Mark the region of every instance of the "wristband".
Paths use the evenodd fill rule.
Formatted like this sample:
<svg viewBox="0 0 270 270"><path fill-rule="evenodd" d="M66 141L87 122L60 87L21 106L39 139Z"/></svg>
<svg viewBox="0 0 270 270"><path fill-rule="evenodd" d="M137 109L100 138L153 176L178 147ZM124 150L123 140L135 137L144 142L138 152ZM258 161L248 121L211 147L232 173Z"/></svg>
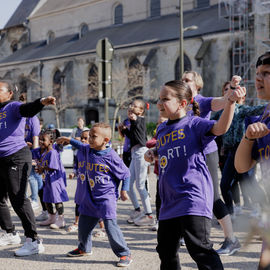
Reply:
<svg viewBox="0 0 270 270"><path fill-rule="evenodd" d="M232 104L234 104L236 101L231 100L229 96L228 99L228 101Z"/></svg>
<svg viewBox="0 0 270 270"><path fill-rule="evenodd" d="M230 87L233 91L234 90L237 88L230 85Z"/></svg>
<svg viewBox="0 0 270 270"><path fill-rule="evenodd" d="M244 138L249 141L255 141L257 139L254 139L248 138L245 134Z"/></svg>

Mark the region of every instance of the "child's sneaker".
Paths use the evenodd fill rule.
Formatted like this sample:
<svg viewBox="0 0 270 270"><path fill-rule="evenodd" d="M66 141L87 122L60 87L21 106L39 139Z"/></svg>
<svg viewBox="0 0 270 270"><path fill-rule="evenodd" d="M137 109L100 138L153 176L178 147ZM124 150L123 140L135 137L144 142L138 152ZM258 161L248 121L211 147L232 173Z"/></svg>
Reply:
<svg viewBox="0 0 270 270"><path fill-rule="evenodd" d="M158 221L156 221L156 222L151 228L152 231L157 231L158 229Z"/></svg>
<svg viewBox="0 0 270 270"><path fill-rule="evenodd" d="M135 220L134 219L134 224L137 226L151 226L155 225L155 218L153 216L147 215L145 215L141 217Z"/></svg>
<svg viewBox="0 0 270 270"><path fill-rule="evenodd" d="M26 238L26 240L24 244L21 248L16 251L15 250L15 255L18 256L28 256L30 255L43 253L45 250L44 246L42 244L42 240L38 239L34 241L33 242L31 238Z"/></svg>
<svg viewBox="0 0 270 270"><path fill-rule="evenodd" d="M21 243L21 239L18 232L8 233L4 232L6 233L3 233L0 237L0 246L4 246L8 245L19 244Z"/></svg>
<svg viewBox="0 0 270 270"><path fill-rule="evenodd" d="M105 231L101 229L101 230L96 231L93 235L94 237L98 238L102 238L106 237L106 232Z"/></svg>
<svg viewBox="0 0 270 270"><path fill-rule="evenodd" d="M130 216L127 221L129 224L133 224L135 219L137 219L143 215L144 214L140 211L133 210L130 215Z"/></svg>
<svg viewBox="0 0 270 270"><path fill-rule="evenodd" d="M63 215L59 215L54 223L50 225L50 228L53 229L57 229L64 228L66 224L64 218L64 216Z"/></svg>
<svg viewBox="0 0 270 270"><path fill-rule="evenodd" d="M129 254L128 256L124 256L120 257L120 259L118 263L117 264L118 267L126 267L130 265L132 261L131 257Z"/></svg>
<svg viewBox="0 0 270 270"><path fill-rule="evenodd" d="M71 251L67 253L67 256L70 257L79 257L92 255L92 251L90 252L85 252L81 250L78 248L76 249Z"/></svg>
<svg viewBox="0 0 270 270"><path fill-rule="evenodd" d="M75 224L75 223L71 225L67 228L67 232L74 232L78 231L78 224Z"/></svg>
<svg viewBox="0 0 270 270"><path fill-rule="evenodd" d="M47 210L43 211L43 209L40 215L36 217L36 221L44 221L48 219L48 214Z"/></svg>

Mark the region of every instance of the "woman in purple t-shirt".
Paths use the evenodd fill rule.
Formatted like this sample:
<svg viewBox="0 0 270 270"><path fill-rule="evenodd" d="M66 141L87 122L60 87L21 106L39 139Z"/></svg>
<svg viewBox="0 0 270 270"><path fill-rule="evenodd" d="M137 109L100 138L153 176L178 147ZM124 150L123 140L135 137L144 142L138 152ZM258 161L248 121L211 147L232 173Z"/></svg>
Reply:
<svg viewBox="0 0 270 270"><path fill-rule="evenodd" d="M212 178L214 190L214 195L213 212L221 226L223 230L225 239L221 247L217 252L223 255L231 255L240 249L240 244L238 240L234 235L231 219L229 212L224 202L220 199L218 172L218 151L216 142L213 140L205 146L204 153L206 156L206 162ZM226 101L227 95L220 97L205 97L200 95L200 91L203 87L203 81L201 75L194 71L185 71L182 77L182 80L187 83L190 87L192 91L192 95L195 101L199 104L200 112L200 117L206 119L210 119L211 111L218 111L223 109ZM230 86L235 86L239 82L240 76L234 76L232 82L230 82ZM192 116L192 111L187 112Z"/></svg>
<svg viewBox="0 0 270 270"><path fill-rule="evenodd" d="M21 220L25 232L26 242L19 250L15 251L15 255L20 256L27 256L33 254L45 252L41 240L39 240L37 234L34 214L29 199L25 197L27 186L28 178L31 170L32 156L29 148L24 140L25 128L25 117L32 117L43 109L45 105L55 104L55 97L50 97L39 99L33 102L24 104L11 100L13 96L13 92L16 87L9 82L5 81L0 81L0 221L1 227L5 232L0 237L0 246L12 244L17 244L21 242L20 235L16 233L14 224L12 222L10 212L6 200L8 195L12 206Z"/></svg>
<svg viewBox="0 0 270 270"><path fill-rule="evenodd" d="M165 110L169 119L167 122L161 124L157 130L157 142L156 147L159 163L159 188L161 200L158 234L158 244L157 249L161 262L161 270L169 269L174 270L180 269L180 264L178 255L179 243L180 237L184 237L187 249L191 256L197 264L198 269L207 269L218 270L223 269L219 256L213 248L209 238L210 234L213 202L213 187L211 177L205 161L204 149L206 145L218 135L224 134L228 130L233 116L235 101L245 94L245 89L239 88L231 94L226 102L222 115L218 122L213 121L194 116L187 116L187 110L189 106L193 107L194 115L199 115L199 110L198 103L193 101L191 88L185 83L180 81L170 81L165 84L160 93L159 106L160 111Z"/></svg>

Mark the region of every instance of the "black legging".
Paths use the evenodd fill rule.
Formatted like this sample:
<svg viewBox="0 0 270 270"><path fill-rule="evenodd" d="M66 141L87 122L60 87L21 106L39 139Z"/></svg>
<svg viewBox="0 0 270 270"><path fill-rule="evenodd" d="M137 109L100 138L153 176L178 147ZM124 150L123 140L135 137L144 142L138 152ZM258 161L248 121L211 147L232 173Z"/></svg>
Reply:
<svg viewBox="0 0 270 270"><path fill-rule="evenodd" d="M58 203L55 203L55 207L58 214L59 215L63 215L64 211L64 206L62 202ZM47 210L49 214L53 215L55 214L53 206L53 203L45 203L46 207Z"/></svg>
<svg viewBox="0 0 270 270"><path fill-rule="evenodd" d="M12 222L10 212L6 201L7 195L9 198L12 206L14 210L20 219L25 232L25 236L28 238L37 239L37 234L34 213L29 199L25 196L27 188L28 180L29 175L32 168L32 156L28 146L26 146L17 152L9 156L4 157L0 158L0 227L8 233L15 231L15 227Z"/></svg>
<svg viewBox="0 0 270 270"><path fill-rule="evenodd" d="M214 195L213 212L217 219L219 220L223 218L227 215L229 214L229 212L225 204L221 199L219 193L219 188L218 169L218 151L216 151L206 155L206 163L210 172L213 184Z"/></svg>

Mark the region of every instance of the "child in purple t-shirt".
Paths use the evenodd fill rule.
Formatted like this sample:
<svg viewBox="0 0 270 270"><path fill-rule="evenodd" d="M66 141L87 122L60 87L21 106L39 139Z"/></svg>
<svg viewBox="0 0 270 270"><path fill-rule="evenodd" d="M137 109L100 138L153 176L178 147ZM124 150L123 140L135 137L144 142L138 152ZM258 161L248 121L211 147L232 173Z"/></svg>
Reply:
<svg viewBox="0 0 270 270"><path fill-rule="evenodd" d="M256 119L254 119L254 123L250 124L247 128L245 133L237 149L234 162L236 170L240 173L246 172L253 168L258 161L260 163L262 174L262 179L269 199L269 185L270 163L269 155L270 151L270 103L267 104L262 115ZM266 52L257 59L256 66L256 85L257 97L268 102L270 101L270 52ZM270 265L270 259L269 254L270 250L269 231L270 231L269 224L270 217L269 216L269 200L264 206L262 219L255 231L260 231L263 238L263 244L260 261L258 269L269 269ZM263 222L264 227L260 226Z"/></svg>
<svg viewBox="0 0 270 270"><path fill-rule="evenodd" d="M159 162L159 188L161 200L158 234L158 244L157 249L161 262L161 270L169 269L174 270L180 269L180 264L178 256L179 242L180 237L184 237L187 249L191 256L197 264L198 269L206 269L219 270L223 269L219 256L213 248L209 238L210 234L213 203L213 187L211 177L206 164L204 150L205 146L218 135L224 134L230 126L234 111L235 101L245 94L245 89L239 87L229 96L224 108L223 114L218 122L216 122L198 117L199 111L198 103L193 100L192 96L192 92L188 84L180 81L170 81L165 84L160 93L160 95L158 107L160 111L165 110L169 120L158 127L156 149ZM194 116L187 115L187 110L190 105L193 107ZM153 152L149 151L148 156L150 161L153 156Z"/></svg>
<svg viewBox="0 0 270 270"><path fill-rule="evenodd" d="M79 243L78 248L69 252L66 256L73 257L78 257L92 254L92 232L101 217L103 219L110 244L113 251L120 259L116 266L128 266L131 262L130 251L125 241L116 219L116 213L118 193L118 186L123 179L120 195L122 200L128 200L127 192L129 187L129 182L130 172L116 152L111 148L105 148L111 138L111 127L105 123L95 123L90 131L89 145L83 144L76 140L65 137L62 137L57 140L57 143L69 143L78 148L84 157L85 171L80 173L85 176L86 185L85 189L80 193L81 199L79 209L80 214L79 219Z"/></svg>
<svg viewBox="0 0 270 270"><path fill-rule="evenodd" d="M63 202L67 201L69 200L68 195L66 189L66 179L65 172L61 163L60 156L57 150L53 146L55 139L56 134L54 130L45 130L40 133L39 138L40 148L33 149L33 158L37 160L37 172L42 175L44 181L43 194L43 200L46 206L49 215L48 219L40 223L41 226L45 226L50 225L50 228L57 229L65 227L64 213L64 209ZM55 204L55 207L58 214L57 218L53 208L53 204Z"/></svg>

